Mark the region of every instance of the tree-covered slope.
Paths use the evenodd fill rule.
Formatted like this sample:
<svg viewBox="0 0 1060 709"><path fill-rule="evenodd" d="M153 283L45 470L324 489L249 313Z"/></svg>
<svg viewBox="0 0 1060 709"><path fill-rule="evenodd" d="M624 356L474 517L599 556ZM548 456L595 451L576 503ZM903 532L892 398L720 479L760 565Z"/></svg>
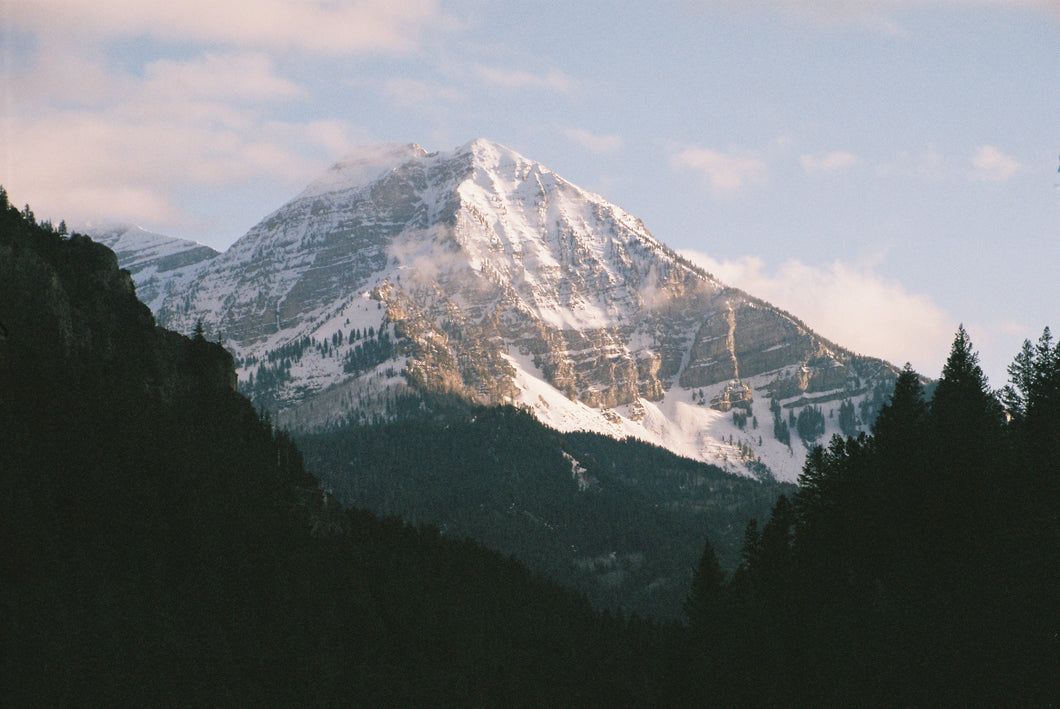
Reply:
<svg viewBox="0 0 1060 709"><path fill-rule="evenodd" d="M321 477L342 502L422 524L432 524L453 538L469 537L521 560L531 568L586 594L598 607L666 619L679 618L704 537L715 539L727 569L735 569L744 526L749 519L765 516L778 495L795 487L755 481L632 439L621 441L593 433L562 434L539 423L530 412L510 407L453 407L440 417L423 417L373 426L349 426L330 433L298 436L309 469Z"/></svg>
<svg viewBox="0 0 1060 709"><path fill-rule="evenodd" d="M1054 706L1060 696L1060 471L1060 350L1046 329L1037 345L1027 343L1010 370L1013 380L1001 400L988 387L966 332L961 328L933 394L927 397L916 373L907 367L869 435L840 439L810 452L794 498L780 498L765 526L748 526L741 567L724 583L707 546L688 608L697 647L701 692L743 706Z"/></svg>
<svg viewBox="0 0 1060 709"><path fill-rule="evenodd" d="M652 662L656 631L639 632L594 614L585 600L528 572L523 566L470 542L455 542L362 512L344 512L304 473L298 451L235 392L231 357L217 345L159 330L108 250L81 236L67 238L10 207L0 191L0 706L468 706L638 704L655 702L663 673Z"/></svg>

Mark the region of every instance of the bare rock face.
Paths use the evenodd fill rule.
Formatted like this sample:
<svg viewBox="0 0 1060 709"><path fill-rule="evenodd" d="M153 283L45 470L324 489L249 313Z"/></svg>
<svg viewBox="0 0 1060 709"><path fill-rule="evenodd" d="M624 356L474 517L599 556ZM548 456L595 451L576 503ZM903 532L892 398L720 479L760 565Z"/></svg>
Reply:
<svg viewBox="0 0 1060 709"><path fill-rule="evenodd" d="M207 260L191 274L167 284L155 314L164 326L188 333L201 319L210 339L222 340L236 355L241 387L284 424L296 429L397 416L401 407L425 392L443 393L482 403L511 403L530 408L542 421L563 430L581 429L641 437L679 453L739 469L753 438L757 471L769 466L779 478L793 479L801 468L802 450L745 430L738 456L735 424L721 414L736 407L754 419L770 417L770 401L792 406L804 396L863 399L874 381L894 380L895 369L877 360L859 359L816 335L795 318L718 281L656 240L639 220L598 196L579 189L541 165L498 145L480 139L448 153L429 153L415 144L374 147L336 165L299 196L264 219L223 254Z"/></svg>
<svg viewBox="0 0 1060 709"><path fill-rule="evenodd" d="M727 412L735 408L751 411L754 399L751 387L738 381L733 381L726 385L720 393L711 400L711 408L723 412Z"/></svg>

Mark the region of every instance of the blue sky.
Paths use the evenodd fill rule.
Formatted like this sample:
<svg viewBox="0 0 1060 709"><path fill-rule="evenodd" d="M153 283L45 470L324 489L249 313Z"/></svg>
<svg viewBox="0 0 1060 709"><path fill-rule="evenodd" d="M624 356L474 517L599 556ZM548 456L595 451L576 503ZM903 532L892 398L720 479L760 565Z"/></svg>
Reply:
<svg viewBox="0 0 1060 709"><path fill-rule="evenodd" d="M938 376L958 323L966 324L994 387L1025 338L1036 339L1045 325L1060 329L1060 162L1060 0L694 0L653 3L342 0L106 0L1 0L0 180L17 204L30 203L38 217L77 223L119 220L224 248L343 155L368 142L416 142L431 150L447 150L482 136L507 145L641 217L657 238L699 260L718 277L784 307L839 344Z"/></svg>

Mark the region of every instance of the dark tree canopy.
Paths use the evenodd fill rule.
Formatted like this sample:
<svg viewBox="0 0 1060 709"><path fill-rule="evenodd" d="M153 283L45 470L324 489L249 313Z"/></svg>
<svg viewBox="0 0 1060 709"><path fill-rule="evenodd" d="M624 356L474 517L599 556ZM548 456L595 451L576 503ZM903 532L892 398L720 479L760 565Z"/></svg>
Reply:
<svg viewBox="0 0 1060 709"><path fill-rule="evenodd" d="M1004 394L1005 410L986 382L967 331L960 327L932 399L926 400L920 377L907 364L868 435L839 438L809 451L793 505L780 498L766 527L748 526L742 567L711 596L723 600L712 608L716 625L696 636L710 639L711 647L699 652L714 693L704 688L702 697L723 696L733 705L858 706L922 706L1049 705L1060 693L1055 668L1060 665L1055 629L1060 626L1060 577L1060 491L1056 444L1060 414L1054 407L1060 387L1060 353L1046 330L1037 345L1026 343L1010 369L1013 380Z"/></svg>

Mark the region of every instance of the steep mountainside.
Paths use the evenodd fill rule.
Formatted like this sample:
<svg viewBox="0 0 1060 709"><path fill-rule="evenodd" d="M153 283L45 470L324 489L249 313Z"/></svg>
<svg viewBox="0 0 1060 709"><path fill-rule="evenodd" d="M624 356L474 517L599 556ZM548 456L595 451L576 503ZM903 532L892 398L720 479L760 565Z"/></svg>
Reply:
<svg viewBox="0 0 1060 709"><path fill-rule="evenodd" d="M138 298L153 310L158 309L168 292L175 290L209 260L219 255L216 250L198 243L153 233L128 223L86 228L83 232L115 252L122 268L129 271L136 284Z"/></svg>
<svg viewBox="0 0 1060 709"><path fill-rule="evenodd" d="M658 242L637 219L597 195L579 189L541 165L493 143L480 139L450 152L429 154L417 145L376 147L342 162L185 280L177 279L155 311L162 324L187 333L201 320L208 335L236 352L241 387L285 425L307 432L346 422L392 418L397 402L426 393L453 395L481 404L512 403L529 407L540 420L562 431L590 430L620 438L631 435L739 473L795 480L805 453L803 443L841 430L869 417L895 378L895 370L881 361L859 357L816 335L793 317L718 281ZM805 409L810 424L789 432Z"/></svg>

